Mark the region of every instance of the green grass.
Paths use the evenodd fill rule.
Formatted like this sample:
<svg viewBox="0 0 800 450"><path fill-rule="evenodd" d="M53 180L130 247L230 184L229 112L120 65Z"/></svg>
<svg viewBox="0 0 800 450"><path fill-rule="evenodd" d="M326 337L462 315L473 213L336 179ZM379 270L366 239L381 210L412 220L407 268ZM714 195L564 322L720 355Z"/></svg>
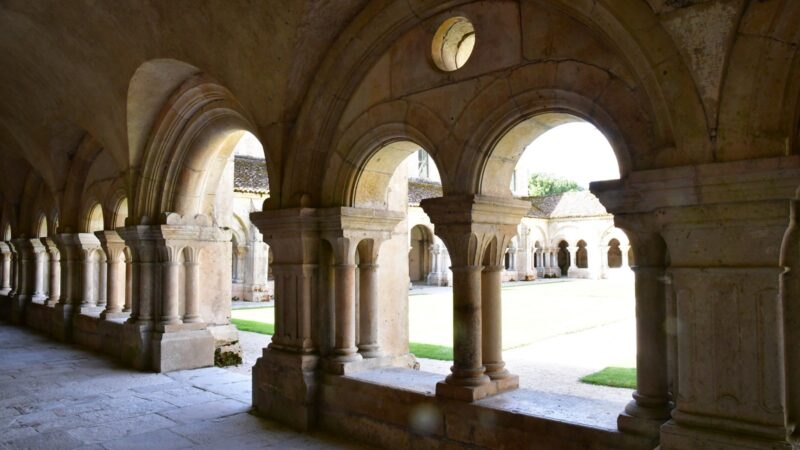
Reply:
<svg viewBox="0 0 800 450"><path fill-rule="evenodd" d="M417 357L439 360L446 361L453 361L453 350L451 347L429 344L410 342L409 345L409 350Z"/></svg>
<svg viewBox="0 0 800 450"><path fill-rule="evenodd" d="M416 343L409 343L410 352L418 357L432 359L447 361L453 360L453 349L450 347L430 344ZM231 322L236 326L238 330L270 335L274 335L274 324L260 322L240 319L231 319Z"/></svg>
<svg viewBox="0 0 800 450"><path fill-rule="evenodd" d="M590 384L614 387L636 389L636 368L607 367L599 371L580 378L581 382Z"/></svg>
<svg viewBox="0 0 800 450"><path fill-rule="evenodd" d="M238 330L252 332L269 335L274 335L274 324L272 324L254 321L239 319L231 319L231 322L236 326Z"/></svg>

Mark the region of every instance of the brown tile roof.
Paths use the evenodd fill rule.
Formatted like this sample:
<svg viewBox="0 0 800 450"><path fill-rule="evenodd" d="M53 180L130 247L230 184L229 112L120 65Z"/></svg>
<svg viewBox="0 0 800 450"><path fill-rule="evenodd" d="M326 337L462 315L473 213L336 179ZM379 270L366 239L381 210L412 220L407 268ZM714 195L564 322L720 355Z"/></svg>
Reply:
<svg viewBox="0 0 800 450"><path fill-rule="evenodd" d="M269 183L265 159L236 155L234 162L234 190L239 192L258 193L265 194L269 192Z"/></svg>
<svg viewBox="0 0 800 450"><path fill-rule="evenodd" d="M607 211L595 196L588 191L579 191L547 196L526 198L532 202L529 217L552 218L591 217L608 215Z"/></svg>
<svg viewBox="0 0 800 450"><path fill-rule="evenodd" d="M408 185L408 201L410 205L419 205L420 201L424 199L440 197L444 194L440 183L434 182L427 180L415 178L409 178Z"/></svg>

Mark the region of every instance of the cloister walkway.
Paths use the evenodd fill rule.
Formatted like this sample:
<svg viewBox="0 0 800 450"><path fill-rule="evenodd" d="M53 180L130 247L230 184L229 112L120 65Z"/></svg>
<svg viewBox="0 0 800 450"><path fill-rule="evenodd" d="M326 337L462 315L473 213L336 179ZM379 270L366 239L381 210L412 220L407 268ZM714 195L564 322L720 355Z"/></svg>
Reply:
<svg viewBox="0 0 800 450"><path fill-rule="evenodd" d="M300 434L274 422L251 415L251 377L218 368L209 368L161 374L138 372L118 366L106 358L67 344L59 343L26 329L0 322L0 449L139 448L177 449L182 448L238 448L323 449L360 448L321 433Z"/></svg>

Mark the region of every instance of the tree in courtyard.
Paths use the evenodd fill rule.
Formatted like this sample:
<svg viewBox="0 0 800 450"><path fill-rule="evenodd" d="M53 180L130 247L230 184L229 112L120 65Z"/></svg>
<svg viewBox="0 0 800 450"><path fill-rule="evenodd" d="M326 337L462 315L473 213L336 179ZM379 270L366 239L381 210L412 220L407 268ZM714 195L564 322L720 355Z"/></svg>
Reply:
<svg viewBox="0 0 800 450"><path fill-rule="evenodd" d="M528 191L530 196L545 196L559 194L568 192L585 190L577 182L555 176L555 175L543 173L533 173L529 179L529 187Z"/></svg>

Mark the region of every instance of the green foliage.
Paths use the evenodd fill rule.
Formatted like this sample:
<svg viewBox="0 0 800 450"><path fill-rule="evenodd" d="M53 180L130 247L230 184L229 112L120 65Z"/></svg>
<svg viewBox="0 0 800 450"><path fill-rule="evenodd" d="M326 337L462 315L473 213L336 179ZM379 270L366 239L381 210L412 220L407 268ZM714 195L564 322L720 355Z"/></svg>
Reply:
<svg viewBox="0 0 800 450"><path fill-rule="evenodd" d="M453 349L450 347L430 344L416 343L409 343L410 352L418 357L438 360L449 361L453 361ZM274 324L238 319L231 319L231 322L236 326L238 330L270 335L274 335Z"/></svg>
<svg viewBox="0 0 800 450"><path fill-rule="evenodd" d="M534 197L560 194L565 192L580 191L585 189L579 185L575 181L559 178L551 174L535 173L530 176L529 183L529 195Z"/></svg>
<svg viewBox="0 0 800 450"><path fill-rule="evenodd" d="M215 349L214 360L215 366L220 367L224 367L238 365L242 364L242 358L240 354L235 352L227 351L223 351L219 348Z"/></svg>
<svg viewBox="0 0 800 450"><path fill-rule="evenodd" d="M622 388L636 389L637 385L636 380L636 368L606 367L600 371L586 376L579 380L583 383Z"/></svg>
<svg viewBox="0 0 800 450"><path fill-rule="evenodd" d="M231 322L235 325L238 330L242 331L246 331L269 335L274 335L274 324L270 324L261 322L247 320L237 319L231 319Z"/></svg>
<svg viewBox="0 0 800 450"><path fill-rule="evenodd" d="M447 361L453 361L453 349L450 347L431 344L428 344L409 342L409 349L416 357Z"/></svg>

